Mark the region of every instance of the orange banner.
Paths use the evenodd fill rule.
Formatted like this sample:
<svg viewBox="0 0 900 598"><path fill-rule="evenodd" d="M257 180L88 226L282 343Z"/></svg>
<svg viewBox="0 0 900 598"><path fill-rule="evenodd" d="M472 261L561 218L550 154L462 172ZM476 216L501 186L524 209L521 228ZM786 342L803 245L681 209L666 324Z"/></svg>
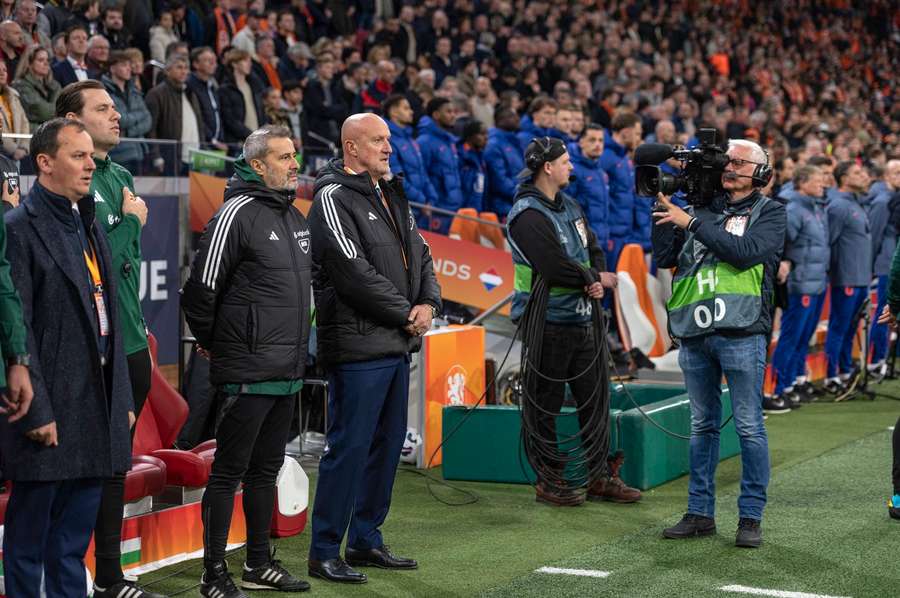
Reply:
<svg viewBox="0 0 900 598"><path fill-rule="evenodd" d="M445 299L481 309L488 309L513 291L513 266L509 252L429 232L421 232L431 248L435 271ZM190 218L191 230L198 233L203 231L207 223L222 204L226 179L194 172L190 176ZM311 203L313 183L309 177L302 177L302 184L298 188L298 198L294 204L304 215L308 213ZM508 315L510 310L507 304L500 313Z"/></svg>
<svg viewBox="0 0 900 598"><path fill-rule="evenodd" d="M191 171L190 176L189 200L190 226L192 231L198 233L202 232L211 218L222 205L227 179ZM305 216L308 212L311 202L313 190L313 180L308 177L303 177L297 191L297 200L293 203Z"/></svg>
<svg viewBox="0 0 900 598"><path fill-rule="evenodd" d="M513 282L514 272L510 253L502 250L486 247L467 241L458 240L433 233L421 232L431 249L435 271L445 299L481 309L486 309L494 305L513 291ZM509 315L509 304L500 313Z"/></svg>
<svg viewBox="0 0 900 598"><path fill-rule="evenodd" d="M427 333L423 342L424 381L424 450L422 467L441 465L442 455L440 451L434 454L441 442L443 406L448 405L475 405L485 392L484 348L485 330L480 326L452 326Z"/></svg>

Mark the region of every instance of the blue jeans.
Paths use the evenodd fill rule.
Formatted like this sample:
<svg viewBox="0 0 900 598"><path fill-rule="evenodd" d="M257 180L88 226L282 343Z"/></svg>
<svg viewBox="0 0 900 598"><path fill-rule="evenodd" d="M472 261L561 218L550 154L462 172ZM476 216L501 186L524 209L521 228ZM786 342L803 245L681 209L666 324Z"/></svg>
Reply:
<svg viewBox="0 0 900 598"><path fill-rule="evenodd" d="M742 337L710 336L684 340L679 353L679 363L685 378L691 409L690 471L688 513L709 517L715 517L715 474L719 459L720 428L722 419L721 396L721 380L724 373L729 388L736 430L740 440L742 464L741 492L738 501L740 518L762 519L770 470L767 436L763 423L762 394L766 357L766 339L764 335Z"/></svg>

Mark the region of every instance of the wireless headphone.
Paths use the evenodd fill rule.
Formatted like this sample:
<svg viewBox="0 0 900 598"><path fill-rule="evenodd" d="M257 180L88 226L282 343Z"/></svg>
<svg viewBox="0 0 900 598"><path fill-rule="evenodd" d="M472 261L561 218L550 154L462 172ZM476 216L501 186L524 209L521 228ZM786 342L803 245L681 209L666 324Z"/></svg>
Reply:
<svg viewBox="0 0 900 598"><path fill-rule="evenodd" d="M764 148L763 152L766 158L765 164L757 164L751 177L751 183L753 188L762 188L768 185L772 178L774 173L773 168L770 166L769 155Z"/></svg>
<svg viewBox="0 0 900 598"><path fill-rule="evenodd" d="M538 151L531 151L526 157L526 167L533 172L537 172L544 163L547 162L552 149L552 145L550 137L545 137L541 139L537 138L532 138L531 143L538 145Z"/></svg>

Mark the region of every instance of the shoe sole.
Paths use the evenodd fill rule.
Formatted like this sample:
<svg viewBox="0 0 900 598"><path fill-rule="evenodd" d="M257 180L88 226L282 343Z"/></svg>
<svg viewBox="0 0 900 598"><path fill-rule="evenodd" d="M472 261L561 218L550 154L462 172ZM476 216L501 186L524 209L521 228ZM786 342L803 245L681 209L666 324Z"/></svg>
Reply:
<svg viewBox="0 0 900 598"><path fill-rule="evenodd" d="M367 583L368 579L354 580L342 580L330 578L324 575L312 571L308 571L309 576L317 578L322 580L331 582L336 583L351 584L358 585L362 584Z"/></svg>
<svg viewBox="0 0 900 598"><path fill-rule="evenodd" d="M413 566L389 566L367 561L352 561L348 559L345 559L348 565L355 568L358 567L373 567L385 570L414 570L418 568L417 564Z"/></svg>
<svg viewBox="0 0 900 598"><path fill-rule="evenodd" d="M618 504L633 504L639 502L641 499L641 497L632 500L618 499L601 496L596 496L588 495L586 500L593 502L612 502Z"/></svg>
<svg viewBox="0 0 900 598"><path fill-rule="evenodd" d="M667 539L688 539L698 537L704 537L716 534L716 527L710 529L698 530L692 534L683 535L679 535L671 534L666 531L663 532L663 537Z"/></svg>
<svg viewBox="0 0 900 598"><path fill-rule="evenodd" d="M763 409L763 413L770 415L774 415L790 413L792 409L775 410Z"/></svg>
<svg viewBox="0 0 900 598"><path fill-rule="evenodd" d="M280 588L269 585L259 584L254 582L242 581L240 585L241 589L258 590L278 591L285 592L303 592L309 590L311 586L307 585L298 587L288 587Z"/></svg>
<svg viewBox="0 0 900 598"><path fill-rule="evenodd" d="M584 501L562 502L556 502L546 499L540 497L536 497L535 499L537 503L545 504L550 506L561 507L575 507L583 505Z"/></svg>
<svg viewBox="0 0 900 598"><path fill-rule="evenodd" d="M757 542L745 542L741 543L735 542L735 546L739 548L758 548L763 544L761 539Z"/></svg>

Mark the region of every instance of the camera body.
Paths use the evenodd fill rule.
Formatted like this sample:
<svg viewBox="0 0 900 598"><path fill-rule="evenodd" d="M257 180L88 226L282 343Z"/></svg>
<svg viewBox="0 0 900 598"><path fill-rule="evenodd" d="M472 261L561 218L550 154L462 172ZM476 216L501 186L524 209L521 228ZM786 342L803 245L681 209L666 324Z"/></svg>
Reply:
<svg viewBox="0 0 900 598"><path fill-rule="evenodd" d="M663 144L645 144L637 148L635 154L636 167L635 174L636 191L639 195L655 197L659 193L669 196L682 191L688 203L695 206L708 205L714 197L722 194L724 190L721 184L721 178L729 159L724 148L716 143L717 129L703 128L698 131L699 146L691 149ZM658 164L673 157L682 163L681 172L673 174L663 172Z"/></svg>

